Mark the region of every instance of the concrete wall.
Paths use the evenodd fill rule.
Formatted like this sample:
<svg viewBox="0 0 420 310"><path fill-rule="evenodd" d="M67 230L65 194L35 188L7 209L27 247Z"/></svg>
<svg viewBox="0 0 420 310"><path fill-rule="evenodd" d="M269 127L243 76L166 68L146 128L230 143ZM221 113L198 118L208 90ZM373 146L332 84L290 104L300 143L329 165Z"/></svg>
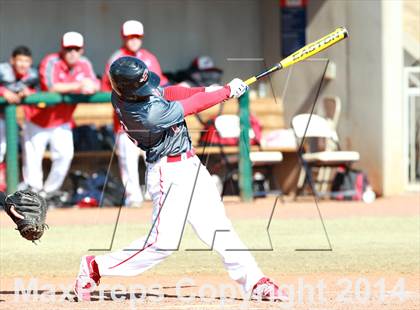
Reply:
<svg viewBox="0 0 420 310"><path fill-rule="evenodd" d="M92 61L97 72L102 74L104 64L112 52L120 46L120 26L127 19L137 19L143 22L145 27L144 47L156 54L164 70L170 71L187 67L195 56L206 54L212 56L217 65L225 69L225 76L227 80L237 76L246 77L261 69L262 65L258 63L249 63L227 62L228 57L261 57L262 51L260 4L258 0L207 1L187 0L100 1L76 0L69 1L59 0L24 0L2 1L0 3L0 62L8 59L12 48L19 44L26 44L33 49L36 63L44 54L56 51L59 47L61 35L67 31L73 30L81 32L86 38L86 54Z"/></svg>
<svg viewBox="0 0 420 310"><path fill-rule="evenodd" d="M346 149L360 151L361 161L355 166L366 171L375 190L381 194L389 194L400 193L403 189L403 163L402 101L401 76L403 63L401 1L379 1L375 0L353 1L310 0L307 9L308 18L307 33L307 43L313 41L330 32L338 26L344 26L349 30L350 38L319 54L316 58L327 58L336 64L337 74L334 80L326 81L322 86L318 106L324 96L340 96L343 106L338 130L342 146ZM301 63L275 74L272 79L275 94L283 96L286 123L290 122L293 115L300 112L307 112L314 100L325 65L321 60L317 62L312 60ZM264 36L264 57L268 63L278 62L280 51L280 44L279 26L271 32ZM266 14L278 19L277 25L279 25L281 16L273 13L279 11L277 2L264 0L262 6L262 15ZM272 28L277 22L263 20L265 31ZM290 78L287 84L286 79L290 73Z"/></svg>
<svg viewBox="0 0 420 310"><path fill-rule="evenodd" d="M382 53L382 66L383 70L382 81L382 106L383 110L382 114L383 120L382 132L383 154L383 192L389 194L399 193L404 189L405 183L404 176L406 175L404 169L408 169L404 164L404 150L403 137L406 125L403 121L403 106L404 102L402 97L403 89L403 35L402 14L402 3L398 1L385 1L382 6L382 43L381 47Z"/></svg>

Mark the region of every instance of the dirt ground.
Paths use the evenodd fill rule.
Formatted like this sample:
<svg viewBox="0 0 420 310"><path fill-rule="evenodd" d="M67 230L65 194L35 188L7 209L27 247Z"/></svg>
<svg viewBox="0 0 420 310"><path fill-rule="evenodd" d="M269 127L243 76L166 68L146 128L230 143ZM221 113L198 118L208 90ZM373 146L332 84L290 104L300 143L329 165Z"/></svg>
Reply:
<svg viewBox="0 0 420 310"><path fill-rule="evenodd" d="M288 292L291 301L280 303L250 301L242 295L238 286L234 285L227 275L196 274L191 270L190 274L173 276L146 275L130 278L104 278L92 301L87 303L76 302L72 293L73 278L49 276L34 280L6 277L2 276L0 286L0 309L311 309L315 310L328 309L420 309L420 270L414 270L410 273L401 274L391 270L381 274L367 271L360 274L336 274L332 273L306 274L285 274L279 265L279 272L270 275ZM420 198L418 194L408 194L402 196L376 200L373 204L346 202L321 201L319 205L322 215L326 219L357 217L387 217L394 216L411 217L420 215ZM275 196L249 203L240 203L237 198L230 197L225 200L226 209L229 216L234 219L269 218L274 205L275 209L273 218L285 219L306 218L315 218L319 216L312 199L307 199L295 202L287 198L284 204L279 201L275 205ZM118 208L100 209L87 209L51 210L48 215L49 226L83 224L114 223L118 213ZM122 223L146 222L150 220L151 207L149 202L142 209L121 209L120 219ZM2 227L10 227L14 224L0 211L0 223ZM31 285L36 291L25 292Z"/></svg>

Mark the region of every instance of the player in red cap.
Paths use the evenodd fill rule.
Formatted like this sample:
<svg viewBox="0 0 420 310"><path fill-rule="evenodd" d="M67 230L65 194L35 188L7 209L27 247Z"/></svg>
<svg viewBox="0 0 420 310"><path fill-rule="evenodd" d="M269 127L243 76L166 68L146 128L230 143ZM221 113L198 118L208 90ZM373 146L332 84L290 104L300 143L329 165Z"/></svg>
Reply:
<svg viewBox="0 0 420 310"><path fill-rule="evenodd" d="M26 120L23 135L24 143L23 174L25 185L36 191L52 192L60 188L69 169L73 155L73 140L71 126L72 116L76 106L62 103L50 107L42 108L31 105L25 111ZM84 40L82 34L75 32L68 32L63 35L60 52L47 55L41 62L39 71L41 87L43 91L62 93L75 93L92 94L99 90L100 84L89 60L83 56L84 48ZM49 175L44 184L43 183L42 158L48 144L52 155L52 165Z"/></svg>
<svg viewBox="0 0 420 310"><path fill-rule="evenodd" d="M156 57L150 52L142 47L144 32L144 28L141 22L134 20L129 20L123 23L121 30L122 47L113 53L107 63L105 69L102 79L102 91L110 91L112 90L108 74L110 66L116 59L125 56L133 56L143 61L151 71L157 74L160 78L160 85L162 86L168 83L168 79L163 74L159 63ZM133 207L141 206L142 201L144 200L140 185L138 170L138 166L139 156L145 157L144 152L137 148L128 137L126 133L121 130L118 118L114 112L114 131L119 134L116 140L120 171L122 180L125 187L125 205Z"/></svg>

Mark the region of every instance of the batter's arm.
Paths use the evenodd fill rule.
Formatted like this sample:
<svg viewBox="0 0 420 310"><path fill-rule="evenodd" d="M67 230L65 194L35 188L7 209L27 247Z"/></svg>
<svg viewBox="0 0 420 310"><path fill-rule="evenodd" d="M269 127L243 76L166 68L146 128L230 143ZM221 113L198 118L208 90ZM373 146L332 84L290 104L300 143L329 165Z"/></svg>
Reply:
<svg viewBox="0 0 420 310"><path fill-rule="evenodd" d="M211 92L200 92L186 99L179 101L183 108L184 112L184 116L193 115L191 114L196 114L213 106L230 98L231 91L230 87L226 85L219 90Z"/></svg>
<svg viewBox="0 0 420 310"><path fill-rule="evenodd" d="M164 93L163 94L164 98L169 101L182 100L192 96L198 93L206 91L204 87L191 87L193 88L178 86L169 86L164 88L163 89Z"/></svg>

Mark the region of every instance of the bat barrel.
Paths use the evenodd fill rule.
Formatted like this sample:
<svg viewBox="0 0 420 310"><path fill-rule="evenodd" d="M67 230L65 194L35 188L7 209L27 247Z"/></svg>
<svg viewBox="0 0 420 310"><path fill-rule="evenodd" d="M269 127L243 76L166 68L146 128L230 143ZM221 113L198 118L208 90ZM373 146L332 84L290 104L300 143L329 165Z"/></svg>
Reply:
<svg viewBox="0 0 420 310"><path fill-rule="evenodd" d="M334 31L318 40L307 45L298 50L284 59L274 66L269 69L264 71L259 74L248 79L245 82L248 86L260 79L276 71L294 64L314 55L341 41L349 36L347 29L344 27L339 27Z"/></svg>

